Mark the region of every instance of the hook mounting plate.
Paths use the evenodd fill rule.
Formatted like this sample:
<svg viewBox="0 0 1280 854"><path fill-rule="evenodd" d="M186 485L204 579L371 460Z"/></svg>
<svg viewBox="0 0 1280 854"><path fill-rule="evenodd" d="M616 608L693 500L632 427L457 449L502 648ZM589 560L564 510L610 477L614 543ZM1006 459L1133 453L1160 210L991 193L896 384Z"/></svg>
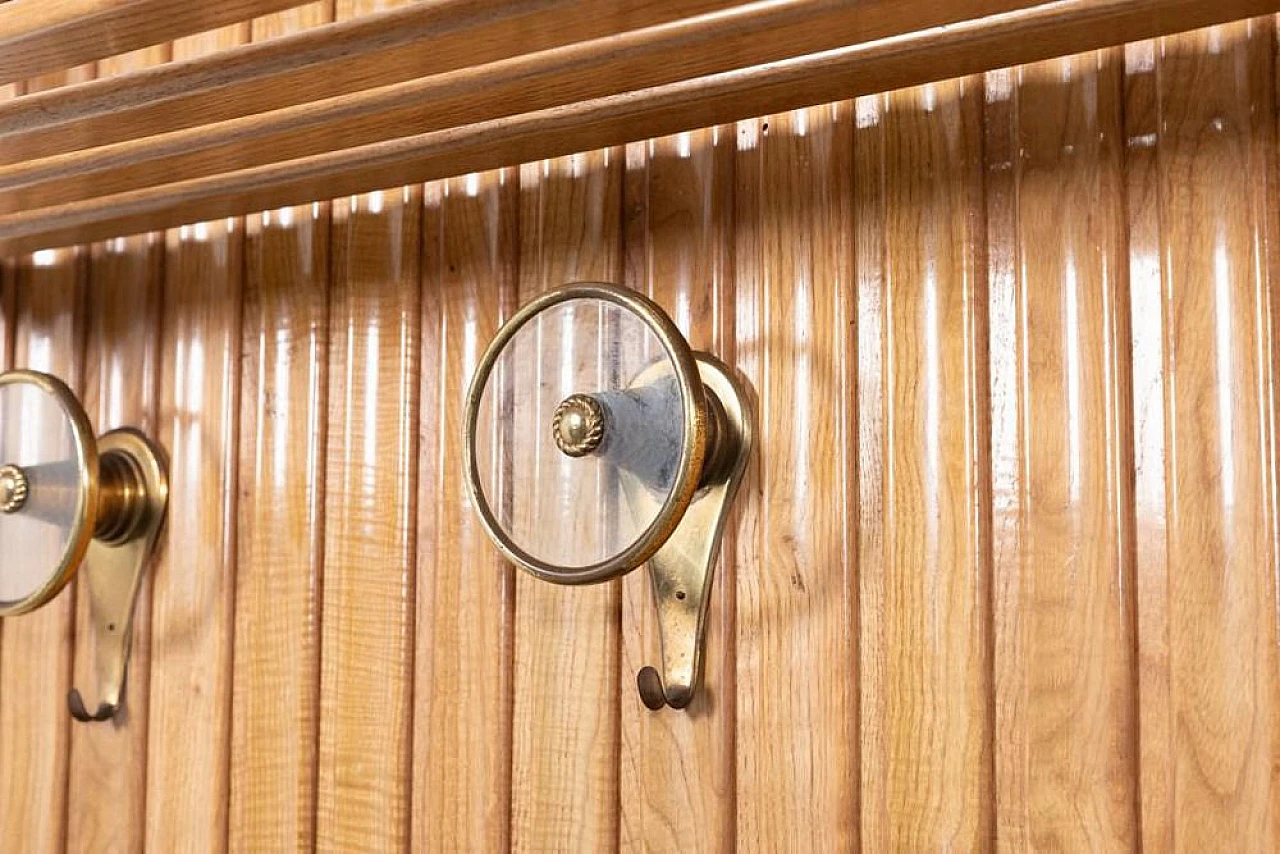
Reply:
<svg viewBox="0 0 1280 854"><path fill-rule="evenodd" d="M168 501L168 479L162 452L140 432L126 428L105 433L98 441L99 456L120 452L128 459L137 482L132 484L135 499L142 502L131 530L113 543L97 537L90 544L81 569L90 600L90 618L94 631L94 665L99 701L96 711L89 713L78 689L73 687L68 694L68 706L73 717L84 722L109 720L117 714L123 693L131 647L132 625L138 592L146 566L163 523Z"/></svg>
<svg viewBox="0 0 1280 854"><path fill-rule="evenodd" d="M656 609L661 651L661 674L652 667L644 667L636 678L642 702L654 711L665 705L682 709L691 702L700 678L707 614L717 555L726 520L749 457L753 439L745 392L723 363L705 353L694 354L715 424L715 447L710 449L698 490L673 534L647 563ZM624 492L633 512L650 512L644 503L653 501L652 493L631 478L624 478Z"/></svg>

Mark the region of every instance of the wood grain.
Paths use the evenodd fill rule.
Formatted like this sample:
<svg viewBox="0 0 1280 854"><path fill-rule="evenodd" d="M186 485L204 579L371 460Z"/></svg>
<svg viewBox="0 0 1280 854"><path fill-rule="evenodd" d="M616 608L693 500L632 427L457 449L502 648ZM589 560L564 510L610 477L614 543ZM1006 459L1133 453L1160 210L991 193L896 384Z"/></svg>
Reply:
<svg viewBox="0 0 1280 854"><path fill-rule="evenodd" d="M244 20L296 4L298 0L227 0L210 4L178 2L174 0L13 0L0 6L0 83L55 71Z"/></svg>
<svg viewBox="0 0 1280 854"><path fill-rule="evenodd" d="M142 230L198 218L224 216L405 182L433 179L740 119L744 117L919 83L950 75L979 71L1270 10L1275 0L1243 0L1209 5L1201 0L1062 0L1055 2L849 45L832 50L642 89L293 159L95 198L0 215L0 253ZM251 149L256 143L245 139L240 148Z"/></svg>
<svg viewBox="0 0 1280 854"><path fill-rule="evenodd" d="M757 452L739 494L736 639L737 675L737 846L750 850L848 850L858 844L856 570L853 551L855 470L853 428L855 382L852 193L853 114L846 102L747 122L738 125L735 193L736 365L758 397ZM797 667L801 661L822 662L821 666Z"/></svg>
<svg viewBox="0 0 1280 854"><path fill-rule="evenodd" d="M1134 47L1127 56L1126 120L1131 176L1129 187L1133 308L1134 405L1137 418L1137 594L1140 658L1143 843L1153 848L1270 850L1276 847L1277 793L1274 773L1277 741L1275 576L1276 548L1273 303L1275 212L1274 24L1259 19Z"/></svg>
<svg viewBox="0 0 1280 854"><path fill-rule="evenodd" d="M325 575L322 618L320 731L316 833L319 851L400 850L409 844L413 737L414 618L416 570L418 428L420 390L422 201L421 188L404 187L334 202L330 295L329 412L325 518ZM340 0L334 9L337 21L375 10L383 5L369 0Z"/></svg>
<svg viewBox="0 0 1280 854"><path fill-rule="evenodd" d="M320 597L322 583L328 372L329 205L318 204L266 212L246 219L241 402L235 629L236 662L233 675L229 847L232 851L313 850L315 843L316 749L319 721ZM250 37L264 40L332 18L331 4L317 3L253 21Z"/></svg>
<svg viewBox="0 0 1280 854"><path fill-rule="evenodd" d="M427 185L424 230L424 270L422 428L415 705L413 842L416 849L443 850L465 843L472 850L505 851L511 848L512 693L515 593L514 569L493 550L467 497L463 472L462 422L468 385L486 344L513 309L518 281L519 172L512 169L468 176Z"/></svg>
<svg viewBox="0 0 1280 854"><path fill-rule="evenodd" d="M309 103L626 31L734 5L732 0L597 0L585 9L575 0L440 0L402 5L261 43L243 46L185 62L161 72L139 73L126 80L105 80L0 105L0 163L11 163Z"/></svg>
<svg viewBox="0 0 1280 854"><path fill-rule="evenodd" d="M65 847L67 815L67 779L70 719L65 706L72 673L76 591L72 585L39 611L5 621L0 658L0 808L0 838L18 851L57 852ZM78 249L62 249L15 259L11 266L12 298L12 366L54 373L80 394L84 391L85 253ZM79 68L22 83L21 91L37 91L92 77L93 68Z"/></svg>
<svg viewBox="0 0 1280 854"><path fill-rule="evenodd" d="M993 507L997 803L1000 846L1007 851L1033 848L1130 850L1137 842L1138 812L1135 639L1133 617L1131 410L1121 112L1123 53L1104 51L988 75L986 121L991 299Z"/></svg>
<svg viewBox="0 0 1280 854"><path fill-rule="evenodd" d="M620 636L621 584L617 581L590 587L561 587L520 572L516 580L512 842L516 850L610 851L619 842ZM621 218L624 153L615 148L520 167L519 298L522 303L543 290L572 281L622 281L623 269ZM589 329L571 343L595 351L595 333ZM576 530L604 523L600 518L573 520ZM573 355L546 351L547 367Z"/></svg>
<svg viewBox="0 0 1280 854"><path fill-rule="evenodd" d="M873 419L862 428L859 544L861 647L862 832L864 844L875 850L943 848L982 850L991 846L994 830L990 624L990 556L987 385L986 250L983 224L981 78L967 78L858 101L854 179L858 213L871 219L858 233L860 417Z"/></svg>
<svg viewBox="0 0 1280 854"><path fill-rule="evenodd" d="M421 196L416 187L335 202L331 295L328 450L326 468L325 538L317 837L320 850L399 849L408 843L410 827L414 587L419 389Z"/></svg>
<svg viewBox="0 0 1280 854"><path fill-rule="evenodd" d="M60 852L65 844L67 799L66 794L70 717L65 706L72 668L75 598L75 587L69 587L50 603L30 614L4 620L3 646L0 650L0 797L0 836L8 847L27 852ZM17 263L13 366L55 373L78 392L83 391L84 318L84 255L76 249L45 251Z"/></svg>
<svg viewBox="0 0 1280 854"><path fill-rule="evenodd" d="M887 23L884 8L832 3L827 0L782 0L776 3L736 5L719 12L606 35L548 50L519 54L505 61L468 65L461 69L261 113L161 133L139 126L128 140L0 166L0 214L45 207L288 160L598 98L780 60L922 29L963 17L961 6L918 0L913 9L901 0L880 1L896 13ZM1028 4L990 1L977 4L992 14Z"/></svg>
<svg viewBox="0 0 1280 854"><path fill-rule="evenodd" d="M161 234L113 240L93 247L89 258L88 283L86 381L83 402L99 433L127 425L156 436L158 387L160 368L160 303L165 248ZM73 851L141 849L144 833L150 681L151 619L151 571L145 574L135 607L124 706L110 725L71 727L67 848ZM92 665L97 639L91 622L88 595L77 600L74 683L92 706L99 690ZM103 791L113 792L110 800L100 796Z"/></svg>
<svg viewBox="0 0 1280 854"><path fill-rule="evenodd" d="M85 406L99 432L130 425L155 436L160 365L160 302L163 279L164 241L162 233L112 240L89 248ZM131 651L124 705L111 726L72 726L69 765L67 847L70 851L141 850L144 837L150 663L151 571L145 573L135 606ZM92 657L95 643L87 595L77 600L74 682L88 699L96 690ZM96 68L100 78L167 61L171 48L167 44L100 61ZM103 789L114 793L111 799L99 797Z"/></svg>
<svg viewBox="0 0 1280 854"><path fill-rule="evenodd" d="M647 568L624 578L622 645L621 848L627 851L660 850L732 851L735 835L735 784L734 731L736 682L733 631L736 601L735 542L732 532L724 538L712 588L702 680L694 700L686 710L649 711L638 700L634 675L643 667L661 661L656 616ZM734 365L733 243L735 128L724 126L632 145L627 148L624 217L626 284L649 295L669 312L694 349L707 351Z"/></svg>
<svg viewBox="0 0 1280 854"><path fill-rule="evenodd" d="M243 223L234 219L185 226L166 233L160 408L158 439L170 454L170 501L165 535L160 541L152 582L152 663L146 802L146 849L223 851L227 840L235 574L237 547L236 501L243 262ZM174 42L173 59L178 60L241 42L248 36L246 27L233 27Z"/></svg>

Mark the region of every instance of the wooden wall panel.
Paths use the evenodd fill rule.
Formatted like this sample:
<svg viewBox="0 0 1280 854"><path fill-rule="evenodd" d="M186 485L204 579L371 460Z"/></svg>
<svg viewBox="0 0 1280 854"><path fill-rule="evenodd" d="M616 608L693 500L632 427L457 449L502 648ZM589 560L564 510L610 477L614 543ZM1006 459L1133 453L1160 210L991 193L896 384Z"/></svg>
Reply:
<svg viewBox="0 0 1280 854"><path fill-rule="evenodd" d="M1156 849L1212 850L1230 839L1263 851L1277 846L1276 546L1273 309L1275 193L1274 27L1262 19L1135 46L1128 51L1126 117L1131 173L1129 199L1134 330L1135 410L1151 416L1137 421L1137 578L1142 738L1143 842Z"/></svg>
<svg viewBox="0 0 1280 854"><path fill-rule="evenodd" d="M239 407L241 290L243 274L243 221L223 220L166 231L159 439L170 455L170 503L167 526L153 570L151 687L148 741L146 848L223 851L227 838L236 539L236 484ZM174 61L218 50L247 40L247 24L180 40L173 44Z"/></svg>
<svg viewBox="0 0 1280 854"><path fill-rule="evenodd" d="M518 169L469 175L427 185L424 227L424 260L422 426L415 698L413 843L420 850L445 850L466 839L468 849L509 851L512 757L512 659L515 607L515 571L493 550L467 497L463 473L462 422L468 385L485 345L512 309L516 298L519 201Z"/></svg>
<svg viewBox="0 0 1280 854"><path fill-rule="evenodd" d="M72 590L21 622L7 621L0 658L0 750L0 823L6 843L30 852L60 851L64 845L67 802L66 780L70 734L64 699L70 686L73 656L75 595ZM77 393L83 393L85 263L88 256L83 248L49 249L14 260L12 274L14 291L13 366L59 374ZM17 86L27 94L93 78L96 68L90 65L44 76Z"/></svg>
<svg viewBox="0 0 1280 854"><path fill-rule="evenodd" d="M6 846L29 852L55 852L63 849L66 814L66 784L70 719L65 707L72 666L74 592L65 592L54 601L20 620L6 620L0 658L0 822ZM81 249L45 250L22 259L17 263L13 366L55 373L78 393L83 393L85 257Z"/></svg>
<svg viewBox="0 0 1280 854"><path fill-rule="evenodd" d="M422 194L420 188L405 187L335 201L331 271L328 433L325 516L325 573L322 614L320 729L316 833L318 848L326 851L395 850L408 844L410 833L414 624L421 305ZM390 5L370 0L338 0L334 19L341 20Z"/></svg>
<svg viewBox="0 0 1280 854"><path fill-rule="evenodd" d="M847 102L739 124L737 143L735 277L736 366L757 394L758 450L744 481L737 553L737 844L746 850L841 850L858 842L856 573L854 560L855 392L852 179L853 114Z"/></svg>
<svg viewBox="0 0 1280 854"><path fill-rule="evenodd" d="M109 241L93 246L88 268L86 380L83 401L98 433L130 425L154 435L157 427L157 399L160 368L160 319L164 255L163 235L145 235ZM144 831L150 674L151 575L144 576L135 610L126 697L122 709L110 726L72 726L68 801L67 848L72 851L140 850ZM90 620L88 596L77 600L75 682L90 708L96 708L97 685L93 664L96 639ZM100 797L103 790L114 793L111 799Z"/></svg>
<svg viewBox="0 0 1280 854"><path fill-rule="evenodd" d="M512 801L512 842L519 850L614 850L619 844L619 742L621 582L584 587L550 585L522 572L516 579ZM521 166L519 296L521 302L551 287L571 281L621 281L623 274L621 218L624 153L619 148ZM596 520L574 520L575 525L596 525Z"/></svg>
<svg viewBox="0 0 1280 854"><path fill-rule="evenodd" d="M722 544L709 610L703 681L688 711L665 710L655 715L640 703L634 677L643 666L660 664L660 647L648 570L631 574L623 582L622 672L620 678L622 721L621 789L621 845L624 850L732 850L735 833L735 775L734 736L736 685L733 630L736 598L735 539L731 534ZM733 302L733 190L736 135L733 126L723 126L628 146L625 186L626 285L642 291L667 308L693 348L713 353L728 364L734 365Z"/></svg>
<svg viewBox="0 0 1280 854"><path fill-rule="evenodd" d="M131 425L155 434L160 363L160 300L163 278L164 242L162 233L115 239L94 245L90 251L87 315L88 335L84 404L98 432ZM67 848L72 851L139 850L142 846L145 823L146 760L149 717L151 574L144 575L135 610L125 706L111 726L72 727L70 767L76 770L68 780ZM74 680L92 709L94 643L90 620L89 597L77 597ZM171 46L165 44L98 62L98 77L108 77L168 61ZM104 789L113 793L111 800L99 796Z"/></svg>
<svg viewBox="0 0 1280 854"><path fill-rule="evenodd" d="M1127 275L1122 164L1122 51L1105 51L988 75L986 110L990 271L993 477L996 754L998 836L1002 849L1119 850L1135 846L1138 824L1131 492L1131 399L1129 389Z"/></svg>
<svg viewBox="0 0 1280 854"><path fill-rule="evenodd" d="M319 720L320 596L322 581L328 375L329 204L321 203L272 211L246 218L241 407L235 629L236 664L233 679L229 847L236 851L313 850L315 843L316 748ZM333 20L332 3L315 3L252 21L251 39L259 41Z"/></svg>
<svg viewBox="0 0 1280 854"><path fill-rule="evenodd" d="M409 839L413 655L420 323L421 192L407 187L335 201L330 316L328 438L326 481L317 840L322 850L396 850Z"/></svg>
<svg viewBox="0 0 1280 854"><path fill-rule="evenodd" d="M41 612L0 624L0 837L6 850L660 850L1127 849L1272 851L1278 842L1277 573L1280 563L1276 431L1277 109L1275 21L1261 20L509 169L6 261L0 267L0 361L49 367L78 386L100 429L128 422L153 430L172 456L170 521L140 611L125 716L113 725L70 724L64 694L73 677L88 686L92 640L73 588ZM460 425L465 387L490 336L522 300L575 278L621 282L655 296L696 346L722 355L750 384L760 437L718 565L702 694L688 710L647 712L637 699L635 672L659 658L646 576L575 590L517 574L488 544L463 493ZM375 0L341 0L178 43L177 57L373 9ZM164 48L104 63L99 72L168 59ZM575 534L606 524L602 517L571 520Z"/></svg>
<svg viewBox="0 0 1280 854"><path fill-rule="evenodd" d="M879 493L860 513L861 714L863 844L872 849L984 848L993 838L990 589L986 265L982 170L982 79L970 78L858 101L854 181L861 186L857 210L874 224L859 232L859 323L868 327L860 337L859 379L868 382L858 401L880 429L862 432L862 494Z"/></svg>

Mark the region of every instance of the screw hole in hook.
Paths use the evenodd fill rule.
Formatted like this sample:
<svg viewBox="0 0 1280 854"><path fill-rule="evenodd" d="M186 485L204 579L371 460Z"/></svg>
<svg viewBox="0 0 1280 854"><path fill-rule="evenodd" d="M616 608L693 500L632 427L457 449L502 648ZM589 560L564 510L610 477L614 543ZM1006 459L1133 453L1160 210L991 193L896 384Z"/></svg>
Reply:
<svg viewBox="0 0 1280 854"><path fill-rule="evenodd" d="M687 597L684 591L677 591L675 594L676 599L683 600Z"/></svg>

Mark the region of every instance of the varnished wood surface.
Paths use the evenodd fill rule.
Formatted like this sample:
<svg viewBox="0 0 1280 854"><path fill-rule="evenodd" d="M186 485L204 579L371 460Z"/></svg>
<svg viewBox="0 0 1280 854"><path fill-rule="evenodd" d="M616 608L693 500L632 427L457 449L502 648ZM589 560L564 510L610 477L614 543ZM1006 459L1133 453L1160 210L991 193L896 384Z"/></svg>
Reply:
<svg viewBox="0 0 1280 854"><path fill-rule="evenodd" d="M697 694L687 713L652 713L638 701L634 676L644 665L659 666L661 653L648 571L635 572L623 580L621 707L621 800L632 807L622 811L621 848L626 851L666 850L723 851L732 848L734 833L736 682L733 634L737 582L735 537L732 533L723 540L709 606L704 671L709 689ZM734 126L723 126L627 146L624 194L625 283L666 306L692 346L715 354L728 364L735 364L733 281L733 184L736 135Z"/></svg>
<svg viewBox="0 0 1280 854"><path fill-rule="evenodd" d="M1115 850L1138 843L1137 710L1138 692L1135 647L1132 482L1130 374L1127 357L1129 315L1123 168L1123 52L1115 49L988 75L986 90L987 200L991 295L992 383L993 595L998 837L1006 849Z"/></svg>
<svg viewBox="0 0 1280 854"><path fill-rule="evenodd" d="M32 620L4 625L0 662L0 767L8 771L0 776L0 824L6 844L20 850L35 852L60 852L65 838L70 732L65 703L71 681L74 652L75 592L71 591L34 614ZM77 394L84 394L85 304L87 248L77 247L48 251L14 259L10 266L12 366L58 373ZM84 67L21 83L23 90L42 89L92 77L94 69Z"/></svg>
<svg viewBox="0 0 1280 854"><path fill-rule="evenodd" d="M157 400L160 365L160 319L164 256L163 234L152 234L108 241L89 249L85 385L83 402L98 432L130 425L154 434L157 424ZM78 770L68 781L68 850L139 850L144 838L150 665L151 575L145 575L140 591L133 622L133 645L121 727L72 727L70 766ZM94 684L93 643L88 597L78 597L76 621L76 659L73 678L88 703L99 687ZM98 62L99 79L169 59L170 47L165 45ZM110 800L99 796L103 790L114 792Z"/></svg>
<svg viewBox="0 0 1280 854"><path fill-rule="evenodd" d="M215 3L188 3L169 0L13 0L0 6L0 84L38 75L164 42L294 5L297 0L225 0Z"/></svg>
<svg viewBox="0 0 1280 854"><path fill-rule="evenodd" d="M419 485L419 537L414 721L413 842L420 850L447 850L465 839L472 850L501 851L510 849L513 699L512 655L515 639L516 581L513 570L493 551L466 496L463 471L454 462L462 458L462 424L468 383L487 342L514 308L518 283L519 175L515 168L429 184L425 190L421 406L437 415L423 419Z"/></svg>
<svg viewBox="0 0 1280 854"><path fill-rule="evenodd" d="M236 501L240 407L241 300L244 264L244 228L242 220L218 220L167 231L165 245L158 439L169 454L170 498L166 526L152 570L151 675L148 731L145 848L155 850L223 851L227 838L237 530ZM235 26L176 41L171 49L175 59L217 50L246 40L248 26Z"/></svg>
<svg viewBox="0 0 1280 854"><path fill-rule="evenodd" d="M90 646L77 628L74 587L41 613L0 622L0 835L6 850L823 850L1273 851L1277 844L1276 459L1276 27L1269 18L541 162L85 248L28 255L0 264L0 359L51 367L78 386L100 427L128 422L154 428L173 458L171 515L136 649L126 718L97 730L69 723L63 694ZM647 578L576 590L541 583L501 563L466 502L460 473L462 394L489 336L530 294L577 277L619 281L655 296L695 345L724 357L750 386L760 439L718 564L702 693L687 711L643 709L634 673L658 657ZM355 12L322 4L210 39L240 40Z"/></svg>
<svg viewBox="0 0 1280 854"><path fill-rule="evenodd" d="M873 5L789 0L748 5L625 33L203 126L0 167L0 252L4 253L235 214L407 181L427 180L819 103L1222 21L1276 9L1274 0L1142 0L1062 0L1053 3L981 2L942 5L902 2ZM59 136L78 136L64 127Z"/></svg>
<svg viewBox="0 0 1280 854"><path fill-rule="evenodd" d="M129 137L113 145L93 145L36 159L29 155L0 168L0 215L45 207L269 164L604 97L901 34L904 21L915 31L954 20L961 8L929 1L913 9L900 0L890 1L899 30L884 22L885 10L817 0L785 0L779 3L730 6L718 12L637 29L624 29L547 50L519 53L502 62L472 63L451 73L430 74L393 85L371 87L340 97L317 96L288 107L175 130L137 126L131 117L112 114L113 126L131 128ZM1023 4L1007 2L982 4L992 15ZM523 46L523 34L499 33L509 47ZM329 79L326 71L311 75L320 80ZM568 41L574 30L563 30L561 38ZM60 140L74 137L61 127ZM430 42L420 50L435 55Z"/></svg>
<svg viewBox="0 0 1280 854"><path fill-rule="evenodd" d="M320 203L262 213L246 219L242 336L239 481L235 627L236 664L233 675L230 812L228 849L235 851L313 850L319 709L320 601L323 578L324 487L328 388L329 204ZM331 3L316 3L253 21L250 36L257 41L332 19Z"/></svg>
<svg viewBox="0 0 1280 854"><path fill-rule="evenodd" d="M247 45L126 79L103 80L0 103L0 133L5 141L0 160L4 164L143 137L331 98L626 31L734 5L732 0L595 0L587 12L574 0L451 0L447 2L413 3L365 13L320 29L310 27L257 44Z"/></svg>

